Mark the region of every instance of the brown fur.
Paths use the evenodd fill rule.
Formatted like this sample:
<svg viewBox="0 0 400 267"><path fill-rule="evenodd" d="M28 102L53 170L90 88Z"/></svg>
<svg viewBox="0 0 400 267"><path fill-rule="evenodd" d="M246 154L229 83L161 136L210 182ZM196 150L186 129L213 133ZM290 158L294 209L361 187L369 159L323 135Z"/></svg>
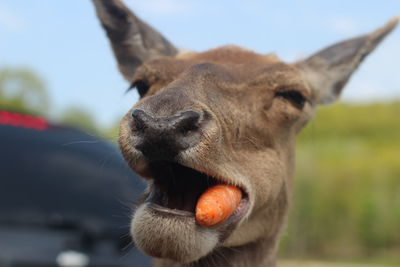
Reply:
<svg viewBox="0 0 400 267"><path fill-rule="evenodd" d="M303 61L293 64L284 63L274 55L262 55L234 46L216 48L202 53L190 52L147 58L136 69L128 71L133 75L126 77L130 81L143 81L150 85L149 91L131 108L144 110L155 118L172 116L186 110L202 111L211 115L211 120L203 131L201 141L195 146L181 152L176 159L178 163L207 174L222 182L239 186L248 193L250 206L244 217L237 223L228 227L206 228L198 226L193 218L157 214L142 204L135 212L132 223L132 234L137 246L148 254L158 258L155 262L156 266L274 266L278 236L285 222L290 200L294 162L295 136L311 118L317 104L331 101L337 97L351 74L362 60L396 25L397 20L392 20L389 24L371 34L330 47ZM122 121L119 141L122 152L132 169L149 181L149 191L152 187L152 178L149 172L149 164L142 154L133 147L138 140L129 128L129 112ZM289 99L278 96L280 91L293 91L302 95L306 100L303 108ZM104 12L109 12L108 17L112 17L113 10L105 8L103 0L94 0L100 17L104 17ZM118 41L111 38L114 48L118 46ZM123 62L119 59L120 69L126 69ZM135 15L124 9L128 18ZM122 2L115 0L115 6L120 7ZM112 23L111 19L105 22L102 18L103 25ZM130 57L135 57L135 52L131 51ZM105 27L110 36L110 28Z"/></svg>
<svg viewBox="0 0 400 267"><path fill-rule="evenodd" d="M221 244L218 239L219 232L212 230L199 230L194 220L182 222L172 218L160 218L141 208L135 213L132 230L136 242L150 254L160 257L171 258L183 262L195 260L210 253L217 247L244 247L248 244L256 243L269 248L274 253L277 236L285 219L293 169L294 136L312 115L312 105L307 105L302 111L292 106L283 99L274 99L274 91L283 86L292 86L309 96L309 89L304 83L298 70L294 66L273 60L268 56L258 56L254 53L235 47L222 47L203 53L196 54L175 60L171 58L158 59L147 62L138 69L134 79L147 80L152 86L147 95L134 106L147 111L157 117L170 116L182 110L206 110L213 118L212 124L208 128L201 143L194 148L181 154L179 163L217 177L227 183L243 186L250 195L250 211L239 227L232 232ZM121 123L121 135L120 142L123 153L133 169L143 176L147 175L147 163L133 149L132 144L134 137L130 134L127 118ZM227 251L221 249L201 261L219 261L218 253L227 256ZM180 255L184 249L173 249L174 244L183 246L195 251L195 256ZM238 260L231 251L227 259L233 267L232 258L241 266L245 263ZM161 227L154 236L150 237L153 227ZM154 244L164 246L163 250L157 247L158 252L148 251L154 249ZM256 259L252 256L247 258L248 264ZM157 234L163 229L168 232L168 238L166 234ZM176 255L166 248L181 252ZM176 240L179 236L188 240ZM151 240L152 244L143 244Z"/></svg>

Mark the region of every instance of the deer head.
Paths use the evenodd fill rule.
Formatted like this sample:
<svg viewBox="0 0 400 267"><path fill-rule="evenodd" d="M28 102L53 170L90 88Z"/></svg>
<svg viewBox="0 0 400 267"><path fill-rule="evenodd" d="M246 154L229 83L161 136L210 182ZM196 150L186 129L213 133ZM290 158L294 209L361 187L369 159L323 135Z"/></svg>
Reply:
<svg viewBox="0 0 400 267"><path fill-rule="evenodd" d="M162 259L159 263L168 266L173 263L205 263L211 260L221 262L221 266L273 266L278 236L284 222L288 207L293 169L295 136L312 117L317 105L330 103L337 99L351 75L362 61L384 38L397 24L398 20L394 19L372 33L336 44L320 51L304 60L286 64L273 54L263 55L235 46L224 46L204 52L180 52L156 31L137 17L118 0L93 0L100 20L110 40L122 74L139 92L141 98L126 115L121 122L119 143L122 152L129 165L149 183L143 201L135 211L132 221L131 233L137 246L147 254ZM199 195L212 185L220 183L233 185L240 188L244 196L237 210L225 223L212 227L204 227L195 223L194 210ZM223 258L217 256L223 252Z"/></svg>

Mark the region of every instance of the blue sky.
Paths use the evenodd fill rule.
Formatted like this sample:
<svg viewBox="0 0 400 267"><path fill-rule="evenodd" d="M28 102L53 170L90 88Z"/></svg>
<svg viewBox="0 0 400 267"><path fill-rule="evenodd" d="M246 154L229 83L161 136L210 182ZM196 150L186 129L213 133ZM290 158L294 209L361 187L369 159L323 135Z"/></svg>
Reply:
<svg viewBox="0 0 400 267"><path fill-rule="evenodd" d="M128 5L142 18L161 32L179 48L201 51L225 44L237 44L262 53L276 52L283 60L292 61L304 57L324 47L340 40L368 32L385 23L389 18L400 14L400 0L331 1L303 0L286 1L236 0L124 0ZM33 69L46 80L52 102L52 113L55 117L66 108L70 106L82 106L92 112L100 123L106 125L119 118L138 99L135 93L123 94L128 85L119 74L108 42L95 16L94 9L89 0L0 0L0 67L14 67L25 66ZM365 62L355 74L345 90L342 100L354 102L400 99L400 26Z"/></svg>

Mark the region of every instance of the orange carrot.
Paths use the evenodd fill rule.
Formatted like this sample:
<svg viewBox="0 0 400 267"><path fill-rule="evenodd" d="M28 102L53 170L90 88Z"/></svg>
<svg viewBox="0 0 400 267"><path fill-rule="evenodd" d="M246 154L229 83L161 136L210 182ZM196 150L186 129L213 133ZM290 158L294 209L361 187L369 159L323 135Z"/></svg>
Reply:
<svg viewBox="0 0 400 267"><path fill-rule="evenodd" d="M219 224L223 222L231 216L238 206L242 198L242 193L240 189L236 187L229 185L217 185L207 189L200 197L197 203L196 208L196 221L201 225L206 227L215 225Z"/></svg>

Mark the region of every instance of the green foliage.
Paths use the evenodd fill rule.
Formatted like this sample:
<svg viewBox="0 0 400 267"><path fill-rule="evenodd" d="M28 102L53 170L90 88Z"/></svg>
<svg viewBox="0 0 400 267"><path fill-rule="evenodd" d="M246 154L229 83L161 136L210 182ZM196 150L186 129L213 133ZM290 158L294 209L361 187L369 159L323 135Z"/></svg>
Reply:
<svg viewBox="0 0 400 267"><path fill-rule="evenodd" d="M101 133L100 129L98 127L96 122L91 113L87 111L82 108L76 107L72 107L64 111L59 120L62 124L67 125L81 129L91 134L98 135L102 134Z"/></svg>
<svg viewBox="0 0 400 267"><path fill-rule="evenodd" d="M16 69L4 68L0 70L0 108L25 112L33 114L44 114L48 111L49 105L48 97L46 87L44 83L39 76L32 71L24 68Z"/></svg>
<svg viewBox="0 0 400 267"><path fill-rule="evenodd" d="M49 112L49 99L44 81L33 71L25 68L18 68L14 69L10 68L2 68L0 71L0 109L21 112L36 115L48 116ZM98 126L92 115L87 111L79 107L71 107L64 111L58 119L61 123L82 129L92 134L101 135L102 131ZM111 130L109 131L104 131L106 136Z"/></svg>
<svg viewBox="0 0 400 267"><path fill-rule="evenodd" d="M322 257L347 259L358 258L383 258L400 262L400 181L400 101L388 104L375 104L360 106L344 105L344 104L321 108L314 119L298 138L297 155L297 168L294 182L295 188L289 222L282 244L282 254L291 257Z"/></svg>
<svg viewBox="0 0 400 267"><path fill-rule="evenodd" d="M116 120L115 123L103 131L103 137L107 139L111 142L115 144L117 144L119 135L119 130L120 122L121 118L120 118Z"/></svg>

